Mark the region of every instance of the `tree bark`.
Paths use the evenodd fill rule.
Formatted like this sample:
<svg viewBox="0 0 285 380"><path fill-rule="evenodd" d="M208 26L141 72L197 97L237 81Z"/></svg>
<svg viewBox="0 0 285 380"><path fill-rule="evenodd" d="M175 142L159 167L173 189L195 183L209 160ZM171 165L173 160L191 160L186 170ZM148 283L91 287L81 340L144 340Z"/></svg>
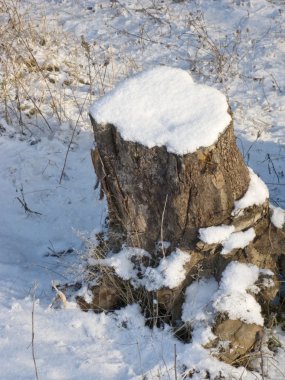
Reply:
<svg viewBox="0 0 285 380"><path fill-rule="evenodd" d="M177 247L191 249L196 242L198 229L229 222L234 205L234 201L242 197L248 188L249 180L248 170L237 147L232 122L214 145L206 148L200 148L196 152L180 156L168 152L165 147L155 147L150 149L138 143L123 140L115 126L110 124L103 125L98 123L91 117L96 144L96 148L92 152L92 158L97 176L107 197L109 213L109 233L110 243L113 249L119 249L123 242L130 246L143 248L155 255L158 241L166 241L170 243L170 249Z"/></svg>

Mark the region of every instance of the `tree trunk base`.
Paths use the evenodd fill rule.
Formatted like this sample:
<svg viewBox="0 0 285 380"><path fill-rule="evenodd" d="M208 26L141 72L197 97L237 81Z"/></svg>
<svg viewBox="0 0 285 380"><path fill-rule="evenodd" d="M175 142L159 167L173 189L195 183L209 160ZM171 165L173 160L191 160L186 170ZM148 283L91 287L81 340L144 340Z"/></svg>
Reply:
<svg viewBox="0 0 285 380"><path fill-rule="evenodd" d="M206 148L202 148L193 153L180 156L168 152L165 147L155 147L150 149L138 143L123 140L115 126L109 124L103 125L99 124L91 117L97 147L92 152L92 159L96 173L107 199L109 214L109 239L111 248L118 251L124 242L127 246L140 247L155 255L157 243L162 240L169 242L172 249L181 246L191 248L196 239L199 228L222 224L228 224L235 201L243 196L249 186L249 172L236 145L232 123L219 138L216 144Z"/></svg>

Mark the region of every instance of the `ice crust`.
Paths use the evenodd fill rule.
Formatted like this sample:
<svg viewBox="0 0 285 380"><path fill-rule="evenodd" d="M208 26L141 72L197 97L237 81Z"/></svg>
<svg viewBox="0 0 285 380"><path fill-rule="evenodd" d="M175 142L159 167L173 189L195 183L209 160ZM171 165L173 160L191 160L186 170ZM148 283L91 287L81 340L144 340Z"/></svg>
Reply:
<svg viewBox="0 0 285 380"><path fill-rule="evenodd" d="M90 113L97 122L102 124L109 123L115 125L124 140L137 142L149 148L156 146L165 146L167 151L180 155L192 153L201 147L206 147L215 143L220 135L230 123L231 117L228 112L228 105L225 96L217 90L208 86L194 83L190 75L182 69L160 66L138 74L120 83L111 91L94 104L90 109Z"/></svg>

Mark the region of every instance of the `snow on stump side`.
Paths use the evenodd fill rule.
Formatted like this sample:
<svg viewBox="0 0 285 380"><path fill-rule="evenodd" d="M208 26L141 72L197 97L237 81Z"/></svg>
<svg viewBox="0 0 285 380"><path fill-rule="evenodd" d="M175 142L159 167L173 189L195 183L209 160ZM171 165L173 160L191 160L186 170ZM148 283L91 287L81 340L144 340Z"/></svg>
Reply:
<svg viewBox="0 0 285 380"><path fill-rule="evenodd" d="M191 248L198 235L198 228L228 223L236 200L243 196L249 185L249 172L236 145L231 116L225 96L218 91L205 85L195 84L189 75L183 70L165 67L159 67L139 74L120 83L116 88L93 105L90 114L95 136L96 148L91 154L98 178L107 197L109 213L109 233L111 245L118 250L124 242L129 246L140 247L154 254L157 242L163 240L171 243L170 250L176 247Z"/></svg>

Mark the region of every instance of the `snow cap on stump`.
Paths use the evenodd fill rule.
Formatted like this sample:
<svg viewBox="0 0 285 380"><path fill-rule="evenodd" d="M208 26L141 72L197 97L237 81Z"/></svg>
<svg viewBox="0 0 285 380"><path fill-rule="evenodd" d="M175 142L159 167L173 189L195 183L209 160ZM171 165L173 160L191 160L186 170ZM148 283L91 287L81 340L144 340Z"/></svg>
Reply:
<svg viewBox="0 0 285 380"><path fill-rule="evenodd" d="M220 134L224 131L231 121L231 117L228 112L228 106L226 98L221 92L205 85L194 83L190 75L185 70L162 66L138 74L120 83L110 92L94 104L91 108L90 113L97 123L104 124L113 124L125 141L131 141L139 143L149 148L156 146L165 146L169 152L181 155L195 152L198 148L212 146L218 139Z"/></svg>

